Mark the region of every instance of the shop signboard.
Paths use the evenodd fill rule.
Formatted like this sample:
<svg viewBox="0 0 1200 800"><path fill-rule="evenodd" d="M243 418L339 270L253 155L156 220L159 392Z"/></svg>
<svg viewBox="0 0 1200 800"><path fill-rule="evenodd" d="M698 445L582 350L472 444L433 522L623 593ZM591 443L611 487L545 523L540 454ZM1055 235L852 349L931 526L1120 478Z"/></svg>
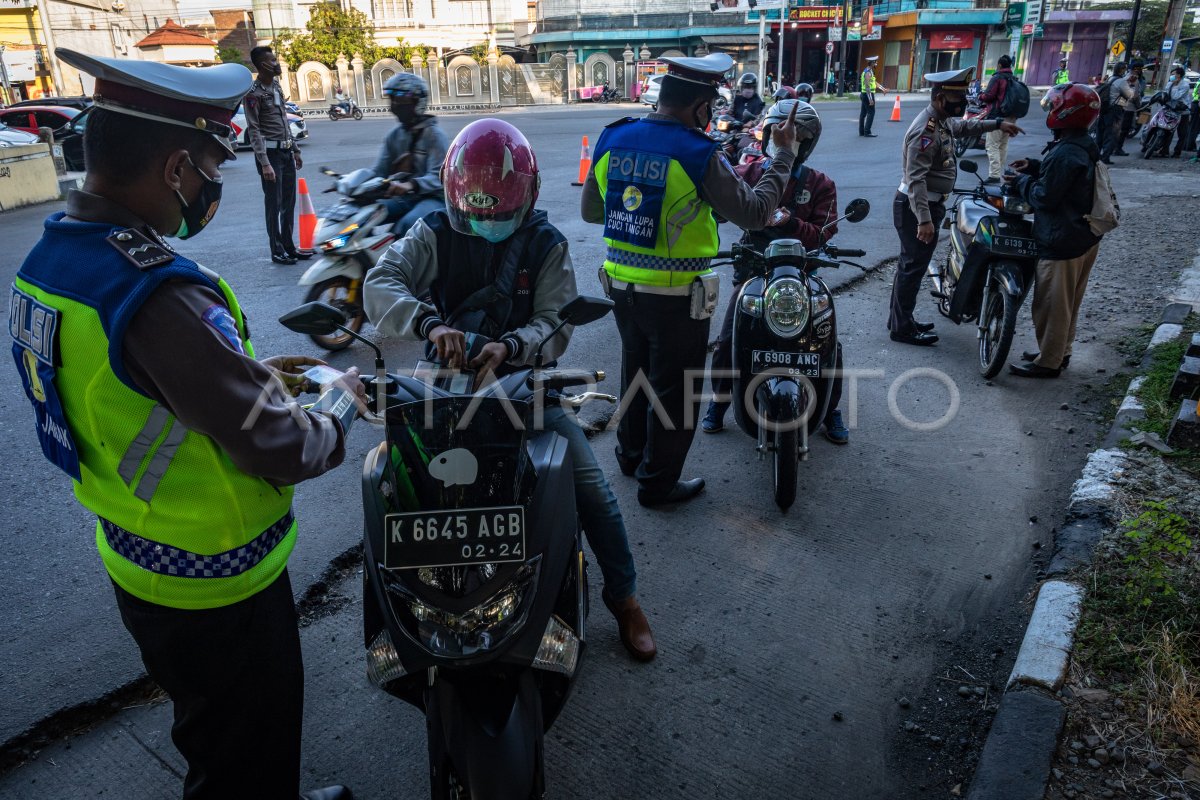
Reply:
<svg viewBox="0 0 1200 800"><path fill-rule="evenodd" d="M1025 17L1025 2L1017 2L1009 5L1006 11L1005 18L1005 22L1006 28L1010 30L1019 29L1023 24Z"/></svg>
<svg viewBox="0 0 1200 800"><path fill-rule="evenodd" d="M793 6L788 9L788 20L794 22L816 24L836 24L841 22L842 6Z"/></svg>

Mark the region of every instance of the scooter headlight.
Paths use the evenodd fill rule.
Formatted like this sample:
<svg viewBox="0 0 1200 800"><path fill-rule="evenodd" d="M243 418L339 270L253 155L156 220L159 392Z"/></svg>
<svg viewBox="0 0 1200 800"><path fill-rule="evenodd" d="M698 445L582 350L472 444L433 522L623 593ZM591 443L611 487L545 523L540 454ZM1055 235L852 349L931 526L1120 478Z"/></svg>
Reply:
<svg viewBox="0 0 1200 800"><path fill-rule="evenodd" d="M799 279L784 277L771 283L764 296L764 314L769 328L775 335L785 338L793 338L802 332L808 324L811 312L809 292Z"/></svg>
<svg viewBox="0 0 1200 800"><path fill-rule="evenodd" d="M521 628L527 616L540 564L540 557L522 567L511 581L482 604L465 612L456 614L428 604L407 589L396 576L385 574L384 581L394 609L408 634L416 641L435 655L452 658L468 657L491 649Z"/></svg>
<svg viewBox="0 0 1200 800"><path fill-rule="evenodd" d="M730 126L730 121L726 119L722 119L717 122L716 127L718 131L728 131Z"/></svg>
<svg viewBox="0 0 1200 800"><path fill-rule="evenodd" d="M1032 213L1033 208L1019 197L1011 196L1005 196L1003 199L1003 210L1008 213L1025 215L1026 214Z"/></svg>
<svg viewBox="0 0 1200 800"><path fill-rule="evenodd" d="M580 646L580 640L568 625L556 616L550 616L543 638L533 662L534 668L561 673L571 677L576 668Z"/></svg>
<svg viewBox="0 0 1200 800"><path fill-rule="evenodd" d="M811 304L813 325L819 323L830 316L833 308L831 295L826 292L816 292L812 294Z"/></svg>

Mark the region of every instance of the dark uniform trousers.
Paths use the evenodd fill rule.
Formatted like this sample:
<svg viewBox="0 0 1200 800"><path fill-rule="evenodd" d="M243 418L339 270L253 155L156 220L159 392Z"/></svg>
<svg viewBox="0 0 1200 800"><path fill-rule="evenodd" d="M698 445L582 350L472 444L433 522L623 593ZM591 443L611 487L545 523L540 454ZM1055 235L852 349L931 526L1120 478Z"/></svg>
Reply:
<svg viewBox="0 0 1200 800"><path fill-rule="evenodd" d="M635 475L642 489L651 494L665 494L671 490L680 477L698 423L700 391L696 386L689 392L686 382L702 380L706 361L710 320L695 320L690 317L690 302L688 296L666 296L628 290L611 291L616 322L622 345L622 403L628 403L618 426L617 458L627 468L637 464ZM644 388L630 396L629 390L641 372L655 395L649 398ZM652 403L670 420L672 430L667 427L651 407Z"/></svg>
<svg viewBox="0 0 1200 800"><path fill-rule="evenodd" d="M265 209L266 227L272 254L285 254L296 249L293 235L296 195L296 171L292 150L269 148L266 152L270 164L275 172L276 180L272 182L262 179L261 182L265 198ZM256 166L261 178L262 168L256 159Z"/></svg>
<svg viewBox="0 0 1200 800"><path fill-rule="evenodd" d="M870 102L871 95L865 92L860 92L860 98L861 104L859 122L859 134L863 135L871 133L875 112L875 105Z"/></svg>
<svg viewBox="0 0 1200 800"><path fill-rule="evenodd" d="M201 610L182 610L148 603L113 585L124 624L138 644L148 674L172 699L174 710L172 740L189 765L183 795L186 800L246 798L257 800L294 800L298 798L303 698L303 670L296 612L287 569L270 586L253 596L228 606Z"/></svg>
<svg viewBox="0 0 1200 800"><path fill-rule="evenodd" d="M908 196L898 192L893 205L894 224L899 234L901 251L893 285L890 315L888 326L890 331L898 333L916 333L913 314L921 283L938 244L938 232L946 212L944 201L930 202L929 207L935 232L934 240L927 244L921 242L917 237L918 221L910 206Z"/></svg>

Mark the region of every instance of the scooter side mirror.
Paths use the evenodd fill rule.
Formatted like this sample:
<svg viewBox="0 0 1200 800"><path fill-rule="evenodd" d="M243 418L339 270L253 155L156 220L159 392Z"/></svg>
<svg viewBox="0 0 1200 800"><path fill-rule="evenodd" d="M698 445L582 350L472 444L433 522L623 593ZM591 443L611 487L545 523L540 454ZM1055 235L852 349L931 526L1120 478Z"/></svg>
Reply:
<svg viewBox="0 0 1200 800"><path fill-rule="evenodd" d="M279 322L294 332L311 335L328 335L338 331L338 326L347 324L347 317L340 309L322 302L310 302L284 314L279 318Z"/></svg>
<svg viewBox="0 0 1200 800"><path fill-rule="evenodd" d="M975 162L970 160L961 160L958 164L959 169L972 174L977 173L979 169L979 165Z"/></svg>
<svg viewBox="0 0 1200 800"><path fill-rule="evenodd" d="M849 222L856 223L862 221L869 215L870 209L870 204L866 199L858 198L850 202L846 208L845 212L846 218Z"/></svg>
<svg viewBox="0 0 1200 800"><path fill-rule="evenodd" d="M559 318L566 324L577 326L589 324L606 316L616 304L608 298L579 295L565 305L558 313Z"/></svg>
<svg viewBox="0 0 1200 800"><path fill-rule="evenodd" d="M324 166L319 169L321 174L332 177L340 177L340 175L329 168Z"/></svg>

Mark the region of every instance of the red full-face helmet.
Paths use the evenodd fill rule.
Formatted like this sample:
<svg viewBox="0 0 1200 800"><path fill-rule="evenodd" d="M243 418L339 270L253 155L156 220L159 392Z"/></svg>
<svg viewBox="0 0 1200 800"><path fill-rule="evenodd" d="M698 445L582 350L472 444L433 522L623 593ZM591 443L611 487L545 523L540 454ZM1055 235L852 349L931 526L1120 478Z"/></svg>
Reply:
<svg viewBox="0 0 1200 800"><path fill-rule="evenodd" d="M1047 127L1053 130L1064 129L1072 129L1087 130L1099 116L1101 103L1100 97L1094 89L1082 83L1070 83L1053 87L1047 94L1044 105L1048 108Z"/></svg>
<svg viewBox="0 0 1200 800"><path fill-rule="evenodd" d="M521 226L537 199L540 181L536 158L525 136L511 124L489 117L472 123L458 134L450 145L442 170L442 182L445 189L447 212L452 227L458 232L482 237L494 243L507 239Z"/></svg>

